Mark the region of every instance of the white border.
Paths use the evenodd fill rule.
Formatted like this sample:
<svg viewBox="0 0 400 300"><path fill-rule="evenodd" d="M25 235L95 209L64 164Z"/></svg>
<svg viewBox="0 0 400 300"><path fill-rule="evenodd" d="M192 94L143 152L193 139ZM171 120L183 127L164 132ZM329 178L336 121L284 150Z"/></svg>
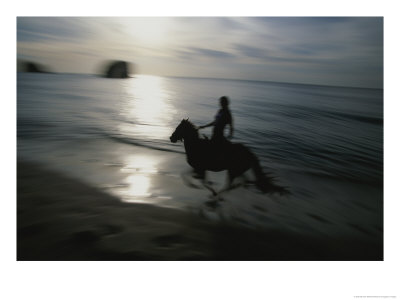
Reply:
<svg viewBox="0 0 400 300"><path fill-rule="evenodd" d="M396 5L381 1L275 1L273 5L262 1L247 1L239 6L231 1L150 1L146 3L131 1L119 1L86 3L74 0L58 3L51 1L14 1L3 8L1 26L3 70L0 83L7 88L2 100L6 108L3 112L1 120L3 147L1 157L4 161L1 182L6 187L6 196L2 198L3 206L1 210L1 290L1 299L193 299L355 299L354 296L400 296L397 282L399 249L397 241L398 231L398 197L396 192L399 148L397 140L398 96L395 79L399 69L398 58L398 18ZM15 261L15 173L15 91L15 57L15 16L35 16L33 15L74 16L133 16L137 15L160 16L202 16L206 15L225 16L313 16L345 15L350 16L384 16L385 32L385 144L385 262L204 262L200 263L172 262L157 263L153 262L84 262L40 263Z"/></svg>

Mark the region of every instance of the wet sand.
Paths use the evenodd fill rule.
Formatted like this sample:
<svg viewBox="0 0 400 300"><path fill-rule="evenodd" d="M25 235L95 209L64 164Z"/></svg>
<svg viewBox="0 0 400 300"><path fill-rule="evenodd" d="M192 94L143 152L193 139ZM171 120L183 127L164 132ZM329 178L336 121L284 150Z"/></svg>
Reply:
<svg viewBox="0 0 400 300"><path fill-rule="evenodd" d="M144 204L122 202L118 198L85 183L52 170L47 169L36 163L19 160L17 164L17 260L97 260L195 260L224 260L235 261L264 260L383 260L382 245L349 238L318 238L288 231L275 226L271 229L246 228L228 220L208 220L200 214L187 211Z"/></svg>

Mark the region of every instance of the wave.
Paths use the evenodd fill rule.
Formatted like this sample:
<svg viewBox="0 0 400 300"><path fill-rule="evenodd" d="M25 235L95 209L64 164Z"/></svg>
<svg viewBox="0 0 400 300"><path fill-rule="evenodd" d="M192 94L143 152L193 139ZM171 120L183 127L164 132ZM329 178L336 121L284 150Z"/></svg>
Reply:
<svg viewBox="0 0 400 300"><path fill-rule="evenodd" d="M381 117L368 116L364 115L347 113L338 111L329 111L322 109L307 107L306 106L294 105L289 106L278 104L274 104L275 109L272 113L276 113L281 115L285 117L296 119L304 119L312 117L326 118L340 120L357 121L370 124L377 125L383 125L383 116Z"/></svg>
<svg viewBox="0 0 400 300"><path fill-rule="evenodd" d="M338 178L353 180L358 178L369 182L379 180L382 176L382 150L377 141L359 140L355 141L344 138L340 135L334 137L314 139L313 135L309 136L302 132L291 132L275 130L262 130L253 128L249 130L237 129L234 142L243 143L250 147L263 163L267 165L276 162L282 162L300 170L310 169L321 170L322 174ZM179 144L173 144L166 140L154 139L145 139L141 137L126 135L104 128L82 124L78 125L70 122L49 122L32 118L18 118L17 138L31 138L46 141L77 141L89 138L104 138L119 143L141 147L154 150L174 153L185 154L183 147Z"/></svg>
<svg viewBox="0 0 400 300"><path fill-rule="evenodd" d="M152 144L146 143L145 141L136 139L130 137L126 137L119 135L115 135L107 133L103 133L104 137L114 141L117 142L125 144L137 146L155 150L168 152L184 154L186 153L183 151L167 148L171 146L162 147Z"/></svg>

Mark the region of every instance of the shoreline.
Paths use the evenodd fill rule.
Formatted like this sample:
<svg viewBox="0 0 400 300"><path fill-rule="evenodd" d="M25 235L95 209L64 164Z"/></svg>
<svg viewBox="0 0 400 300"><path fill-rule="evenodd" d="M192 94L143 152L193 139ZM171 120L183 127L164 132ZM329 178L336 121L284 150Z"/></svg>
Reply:
<svg viewBox="0 0 400 300"><path fill-rule="evenodd" d="M231 221L221 220L210 221L193 212L155 206L150 204L127 203L96 188L55 171L51 171L36 163L17 160L17 260L22 261L87 261L92 260L97 261L138 260L151 261L175 260L192 261L213 261L217 260L238 261L260 261L279 260L283 261L354 260L383 260L383 248L381 244L346 238L318 238L299 234L275 227L274 229L253 229L240 226Z"/></svg>

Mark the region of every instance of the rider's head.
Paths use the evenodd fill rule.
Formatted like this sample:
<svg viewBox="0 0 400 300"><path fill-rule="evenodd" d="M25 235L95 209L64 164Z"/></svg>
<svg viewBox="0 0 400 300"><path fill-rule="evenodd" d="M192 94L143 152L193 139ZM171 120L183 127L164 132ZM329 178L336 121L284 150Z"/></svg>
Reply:
<svg viewBox="0 0 400 300"><path fill-rule="evenodd" d="M229 101L228 97L224 96L219 99L220 100L220 104L222 108L227 108L229 103Z"/></svg>

